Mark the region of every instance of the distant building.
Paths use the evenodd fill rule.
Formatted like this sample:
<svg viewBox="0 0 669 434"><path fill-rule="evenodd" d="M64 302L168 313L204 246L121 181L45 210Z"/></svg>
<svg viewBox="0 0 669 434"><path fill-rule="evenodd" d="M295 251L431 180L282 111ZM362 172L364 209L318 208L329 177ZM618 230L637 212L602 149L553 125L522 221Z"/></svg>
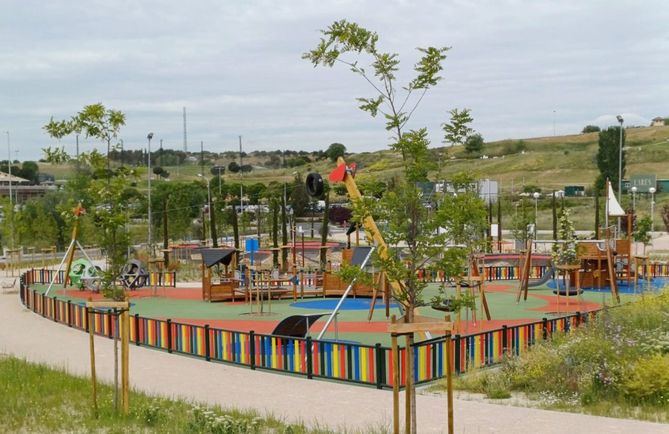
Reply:
<svg viewBox="0 0 669 434"><path fill-rule="evenodd" d="M564 196L567 197L585 196L585 187L581 185L572 185L568 186L565 186L564 191Z"/></svg>
<svg viewBox="0 0 669 434"><path fill-rule="evenodd" d="M650 126L653 127L660 126L664 126L665 124L665 119L661 117L656 117L652 119Z"/></svg>
<svg viewBox="0 0 669 434"><path fill-rule="evenodd" d="M11 179L9 174L4 172L0 172L0 196L5 197L9 197L10 187L10 178L11 180L11 190L12 196L15 202L18 203L24 202L29 199L42 196L51 190L55 190L57 188L52 185L31 185L31 181L11 174Z"/></svg>

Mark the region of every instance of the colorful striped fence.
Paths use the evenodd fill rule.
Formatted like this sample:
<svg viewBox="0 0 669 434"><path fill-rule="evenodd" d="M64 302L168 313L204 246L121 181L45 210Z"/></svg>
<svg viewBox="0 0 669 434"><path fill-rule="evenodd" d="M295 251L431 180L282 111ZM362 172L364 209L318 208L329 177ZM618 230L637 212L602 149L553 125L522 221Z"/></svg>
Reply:
<svg viewBox="0 0 669 434"><path fill-rule="evenodd" d="M372 346L353 343L314 340L310 338L295 338L226 330L204 326L143 317L136 314L131 316L130 339L133 344L202 358L206 360L237 364L255 369L279 371L314 378L324 378L385 388L392 387L394 369L400 369L400 379L405 375L407 353L406 348L400 348L400 365L394 366L391 349L378 344ZM452 370L458 374L499 363L505 355L520 355L537 342L548 339L555 332L566 332L594 318L598 313L594 311L497 329L464 336L456 335L451 338ZM47 283L54 275L47 270L31 270L20 277L20 297L23 304L32 311L54 321L85 331L88 327L85 303L45 296L29 287L34 283ZM446 338L442 337L415 343L410 352L414 358L414 378L417 383L424 383L444 377L446 366ZM108 310L96 310L92 318L95 334L112 338L117 335L118 315Z"/></svg>

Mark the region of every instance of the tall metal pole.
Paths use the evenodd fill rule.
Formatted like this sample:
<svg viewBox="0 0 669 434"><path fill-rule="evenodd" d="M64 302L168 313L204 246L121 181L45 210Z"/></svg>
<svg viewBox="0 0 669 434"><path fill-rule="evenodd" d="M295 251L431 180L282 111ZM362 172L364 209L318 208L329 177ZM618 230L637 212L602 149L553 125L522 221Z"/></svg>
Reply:
<svg viewBox="0 0 669 434"><path fill-rule="evenodd" d="M618 202L621 203L622 185L622 168L623 146L623 124L624 120L621 115L617 115L617 119L620 124L619 147L619 156L618 191ZM622 219L618 218L618 232L621 233L621 220Z"/></svg>
<svg viewBox="0 0 669 434"><path fill-rule="evenodd" d="M243 185L241 181L243 177L243 173L240 167L243 165L242 148L242 137L240 134L239 139L239 150L240 168L239 173L240 171L240 215L242 218L242 234L246 233L245 232L245 225L243 215L244 210L243 205Z"/></svg>
<svg viewBox="0 0 669 434"><path fill-rule="evenodd" d="M623 144L623 125L624 119L618 114L617 118L620 124L619 145L619 161L618 194L618 199L619 203L621 202L622 184L622 166Z"/></svg>
<svg viewBox="0 0 669 434"><path fill-rule="evenodd" d="M187 153L187 128L186 111L186 107L183 107L183 151Z"/></svg>
<svg viewBox="0 0 669 434"><path fill-rule="evenodd" d="M149 255L151 258L152 252L152 220L151 197L151 140L153 137L153 133L151 132L147 135L148 143L148 245Z"/></svg>
<svg viewBox="0 0 669 434"><path fill-rule="evenodd" d="M655 204L654 197L656 191L655 187L651 187L649 190L651 197L650 209L651 217L651 236L652 238L652 233L654 229L654 208Z"/></svg>
<svg viewBox="0 0 669 434"><path fill-rule="evenodd" d="M10 224L11 238L10 236L11 244L11 248L14 249L14 231L13 226L14 214L13 216L14 208L13 200L12 183L12 178L11 163L12 165L11 156L11 149L10 132L6 131L7 138L8 156L8 164L9 186L9 190L10 212L6 215L10 220Z"/></svg>

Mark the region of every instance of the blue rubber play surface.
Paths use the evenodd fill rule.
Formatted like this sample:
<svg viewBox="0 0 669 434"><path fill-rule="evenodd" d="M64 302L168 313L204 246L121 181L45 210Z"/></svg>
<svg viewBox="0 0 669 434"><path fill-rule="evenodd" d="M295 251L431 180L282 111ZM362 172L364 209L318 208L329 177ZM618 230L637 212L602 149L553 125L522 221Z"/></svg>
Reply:
<svg viewBox="0 0 669 434"><path fill-rule="evenodd" d="M303 301L293 303L289 306L298 308L329 311L334 309L339 301L338 297L337 299L327 299ZM371 303L371 299L363 299L359 298L355 299L351 298L347 298L342 305L341 310L369 310ZM375 309L385 309L385 303L381 300L377 300L375 304ZM397 303L391 303L389 307L394 308L398 306Z"/></svg>
<svg viewBox="0 0 669 434"><path fill-rule="evenodd" d="M640 293L649 290L656 291L668 285L669 285L669 278L661 277L656 277L649 282L640 279L637 284L636 292L633 281L628 285L626 281L618 281L618 291L622 294L631 294ZM584 287L582 290L594 292L607 292L611 290L607 285L601 288L594 288ZM547 284L548 288L555 289L556 285L555 280L551 279ZM561 279L559 285L560 289L564 289L564 285Z"/></svg>

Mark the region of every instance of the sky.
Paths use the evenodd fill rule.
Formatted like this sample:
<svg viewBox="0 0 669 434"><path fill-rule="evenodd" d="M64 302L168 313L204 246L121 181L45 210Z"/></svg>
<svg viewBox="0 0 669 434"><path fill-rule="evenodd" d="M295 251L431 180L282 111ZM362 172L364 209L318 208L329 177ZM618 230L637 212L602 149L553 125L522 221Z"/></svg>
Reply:
<svg viewBox="0 0 669 434"><path fill-rule="evenodd" d="M390 139L382 118L373 118L357 109L356 98L375 96L372 86L340 64L332 68L315 68L300 56L318 43L321 29L344 17L378 33L380 49L400 55L399 85L411 80L418 47L449 46L440 84L424 97L407 127L428 127L432 146L442 146L443 134L441 127L452 108L471 108L474 127L487 141L578 133L586 125L613 126L617 114L624 116L626 125L647 125L654 116L669 116L669 4L665 1L523 1L398 1L352 1L112 0L1 0L0 33L0 156L5 156L8 130L13 156L21 160L41 158L43 147L59 145L74 154L74 137L55 142L41 128L50 118L67 119L88 104L99 103L124 112L128 119L120 134L127 148L144 148L148 131L167 148L183 149L183 106L188 110L188 150L199 150L201 140L206 150L217 152L236 150L240 134L245 150L318 150L340 141L353 153L387 148ZM99 143L81 138L81 150L102 149Z"/></svg>

